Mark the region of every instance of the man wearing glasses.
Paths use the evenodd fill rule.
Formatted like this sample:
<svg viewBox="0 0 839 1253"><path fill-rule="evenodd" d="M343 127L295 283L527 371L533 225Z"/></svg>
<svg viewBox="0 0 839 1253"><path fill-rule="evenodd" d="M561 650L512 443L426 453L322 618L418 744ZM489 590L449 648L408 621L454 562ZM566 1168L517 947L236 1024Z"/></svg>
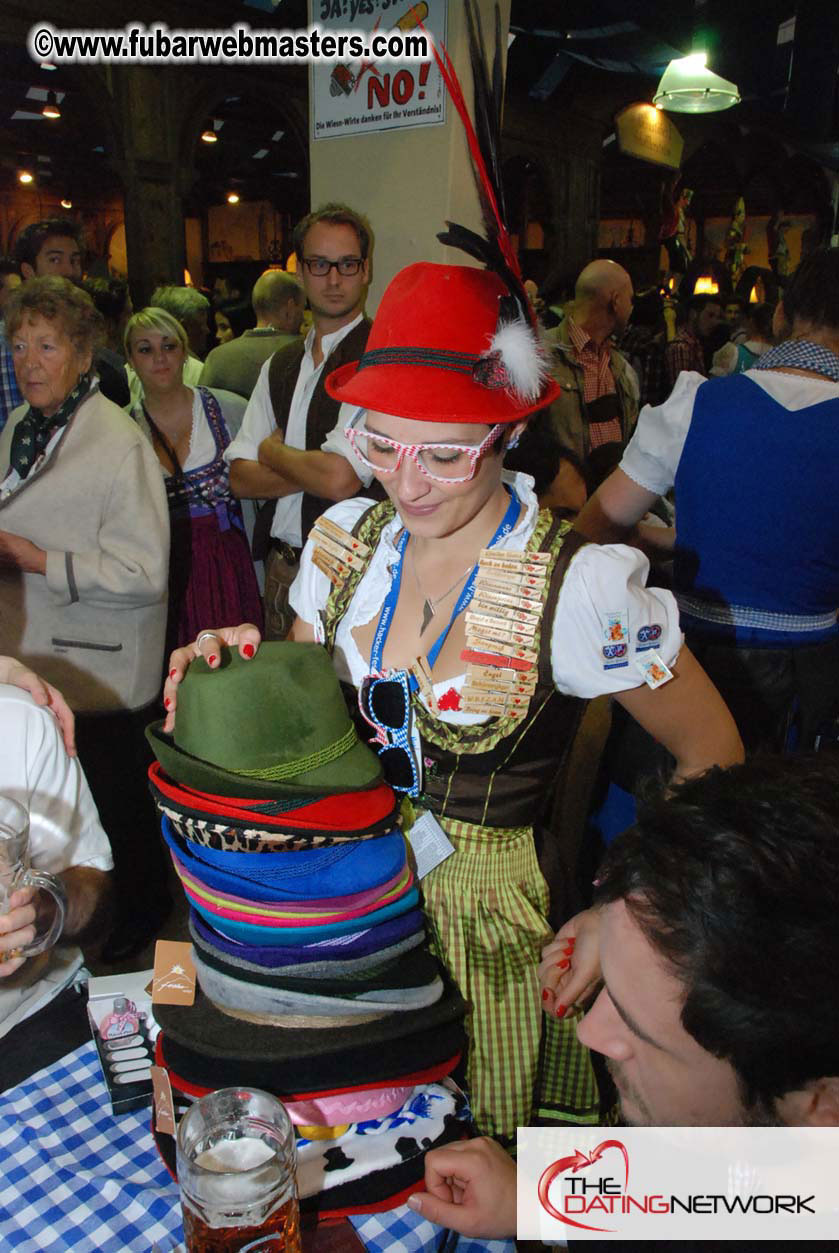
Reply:
<svg viewBox="0 0 839 1253"><path fill-rule="evenodd" d="M288 605L288 590L296 575L301 549L315 519L333 503L356 494L373 479L353 457L339 425L340 404L325 393L324 380L332 370L363 355L371 324L362 313L369 277L370 227L361 216L345 205L329 203L298 222L293 235L299 272L314 322L305 340L276 351L263 366L246 411L240 431L226 451L232 490L238 498L264 500L254 536L254 556L265 559L266 639L285 639L296 616Z"/></svg>

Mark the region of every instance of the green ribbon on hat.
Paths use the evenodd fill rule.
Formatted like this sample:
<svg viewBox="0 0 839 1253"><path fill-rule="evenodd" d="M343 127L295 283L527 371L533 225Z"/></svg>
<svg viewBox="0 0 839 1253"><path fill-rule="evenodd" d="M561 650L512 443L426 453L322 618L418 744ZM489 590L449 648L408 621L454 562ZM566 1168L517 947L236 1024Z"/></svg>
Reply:
<svg viewBox="0 0 839 1253"><path fill-rule="evenodd" d="M289 762L258 770L227 768L231 773L247 778L255 778L276 781L296 776L330 763L348 752L358 740L352 723L345 734L336 740L313 753Z"/></svg>

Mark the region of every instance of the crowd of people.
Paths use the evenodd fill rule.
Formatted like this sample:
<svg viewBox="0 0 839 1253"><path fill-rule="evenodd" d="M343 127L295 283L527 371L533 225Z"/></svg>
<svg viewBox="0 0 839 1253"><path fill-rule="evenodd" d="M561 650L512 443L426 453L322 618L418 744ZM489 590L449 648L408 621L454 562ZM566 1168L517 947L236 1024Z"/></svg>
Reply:
<svg viewBox="0 0 839 1253"><path fill-rule="evenodd" d="M41 221L20 233L14 263L0 264L0 654L0 709L16 747L0 750L4 788L43 815L42 790L64 807L60 840L47 820L33 819L33 859L67 878L69 941L113 918L102 958L115 962L140 952L170 910L167 870L146 785L145 727L165 704L167 732L176 726L178 685L196 657L217 669L228 647L251 659L264 639L320 642L375 738L389 779L453 848L421 883L431 943L471 1008L466 1082L482 1140L430 1153L422 1214L474 1235L509 1234L515 1227L514 1165L506 1152L518 1126L539 1122L597 1123L614 1097L592 1056L605 1055L628 1122L839 1124L839 1001L825 993L837 961L839 778L829 747L839 716L839 518L832 502L831 424L839 415L839 248L806 255L775 306L726 307L721 297L691 297L668 341L647 298L634 318L632 276L605 258L584 267L559 324L546 332L528 311L498 331L505 286L495 274L469 267L413 264L392 277L372 322L364 314L374 235L360 212L332 203L307 214L293 233L298 273L266 270L251 293L216 303L216 347L207 353L212 300L192 287L160 286L136 313L125 282L83 277L83 240L71 219ZM670 789L639 806L636 825L609 848L591 906L554 931L547 918L567 893L551 854L548 815L587 701L609 696L646 737L649 773ZM0 920L0 1032L22 1032L72 994L75 957L47 978L47 960L20 957L48 906L25 888ZM324 534L359 553L337 566ZM800 983L791 965L797 948L808 954Z"/></svg>

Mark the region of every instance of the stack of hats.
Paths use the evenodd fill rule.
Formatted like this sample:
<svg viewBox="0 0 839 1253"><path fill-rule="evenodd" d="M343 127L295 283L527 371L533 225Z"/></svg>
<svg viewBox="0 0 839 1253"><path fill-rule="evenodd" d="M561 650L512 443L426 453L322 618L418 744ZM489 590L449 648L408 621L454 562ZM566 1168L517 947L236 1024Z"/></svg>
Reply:
<svg viewBox="0 0 839 1253"><path fill-rule="evenodd" d="M195 660L180 686L174 740L156 722L147 732L158 761L150 769L151 789L161 814L163 835L190 906L190 930L199 988L194 1006L155 1006L159 1023L158 1062L168 1070L176 1098L190 1100L223 1086L260 1086L283 1100L297 1129L301 1200L325 1214L363 1212L396 1204L422 1181L424 1150L467 1135L468 1107L450 1078L464 1048L464 1003L428 949L419 897L393 791L381 781L380 760L358 739L326 651L316 644L268 643L249 662L230 652L216 671Z"/></svg>

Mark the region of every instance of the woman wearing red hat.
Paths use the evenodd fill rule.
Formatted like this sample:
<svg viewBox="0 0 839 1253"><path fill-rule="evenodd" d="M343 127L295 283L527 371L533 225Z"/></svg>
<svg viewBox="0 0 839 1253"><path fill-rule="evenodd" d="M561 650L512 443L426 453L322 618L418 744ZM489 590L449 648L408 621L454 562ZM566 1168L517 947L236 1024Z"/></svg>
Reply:
<svg viewBox="0 0 839 1253"><path fill-rule="evenodd" d="M540 512L528 477L503 471L503 450L518 437L529 415L555 396L535 329L498 274L467 267L416 264L398 273L383 296L364 356L332 374L326 389L357 410L346 430L356 455L383 484L390 500L377 505L356 497L330 508L309 536L290 600L299 614L291 639L320 641L329 649L340 677L353 685L390 782L412 798L415 816L445 836L454 850L422 879L425 905L436 948L473 1010L468 1074L475 1119L483 1131L505 1139L539 1116L596 1122L596 1087L570 1020L543 1017L537 970L541 949L553 936L546 919L549 891L537 863L533 832L574 735L586 699L609 692L675 756L677 776L739 761L743 751L733 721L710 681L683 645L675 602L668 592L644 587L648 563L636 549L588 545L549 511ZM178 682L194 655L218 665L222 642L249 657L260 643L257 628L248 625L203 633L196 644L173 654L165 695L172 725Z"/></svg>

